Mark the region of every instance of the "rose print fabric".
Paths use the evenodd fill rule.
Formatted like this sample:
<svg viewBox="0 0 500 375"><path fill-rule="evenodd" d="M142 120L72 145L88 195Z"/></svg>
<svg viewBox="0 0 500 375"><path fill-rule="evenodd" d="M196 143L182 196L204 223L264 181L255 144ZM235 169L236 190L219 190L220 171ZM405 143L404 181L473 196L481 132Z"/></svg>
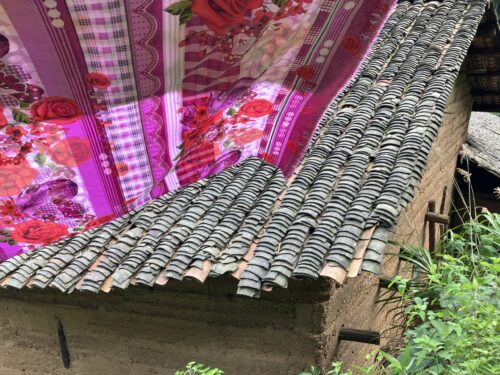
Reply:
<svg viewBox="0 0 500 375"><path fill-rule="evenodd" d="M0 0L0 261L100 225L163 194L216 173L250 156L257 156L280 167L287 176L293 171L310 139L321 114L356 71L396 0L5 0Z"/></svg>

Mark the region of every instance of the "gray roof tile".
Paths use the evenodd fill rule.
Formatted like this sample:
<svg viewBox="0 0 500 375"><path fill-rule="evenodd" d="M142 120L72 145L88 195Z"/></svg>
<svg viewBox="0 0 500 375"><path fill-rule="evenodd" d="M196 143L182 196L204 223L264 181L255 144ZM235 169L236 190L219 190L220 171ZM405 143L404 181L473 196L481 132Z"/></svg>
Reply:
<svg viewBox="0 0 500 375"><path fill-rule="evenodd" d="M131 284L164 285L168 279L198 278L202 282L206 277L231 273L238 278L238 294L255 297L274 286L287 287L289 278L318 278L321 274L342 283L345 275L356 276L361 270L378 273L390 230L396 223L400 212L411 200L425 168L428 153L441 123L446 102L485 8L485 0L448 0L427 2L417 0L400 2L387 22L358 74L325 113L295 174L287 181L276 167L252 157L216 175L159 198L142 208L105 225L56 244L8 260L0 264L0 285L8 287L54 287L68 293L76 289L95 292L108 291L111 287L126 288Z"/></svg>

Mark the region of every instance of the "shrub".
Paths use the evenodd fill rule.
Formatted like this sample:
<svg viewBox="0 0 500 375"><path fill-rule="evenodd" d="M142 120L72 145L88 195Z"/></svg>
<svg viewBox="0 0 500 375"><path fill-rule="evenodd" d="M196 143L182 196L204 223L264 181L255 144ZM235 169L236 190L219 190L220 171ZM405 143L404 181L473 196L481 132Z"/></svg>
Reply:
<svg viewBox="0 0 500 375"><path fill-rule="evenodd" d="M465 223L460 231L450 231L440 245L436 255L432 255L425 249L412 246L403 246L399 256L413 266L413 277L409 279L398 276L393 279L390 286L394 286L397 291L383 301L388 302L399 301L405 320L405 343L396 357L382 351L377 354L373 365L367 368L353 367L360 374L416 375L433 374L468 374L475 375L500 373L500 337L498 333L498 323L500 315L500 301L497 291L500 267L499 251L500 247L500 215L487 213ZM334 362L324 375L352 375L352 370L343 371L341 362ZM310 371L303 372L298 375L323 375L318 368L312 367Z"/></svg>
<svg viewBox="0 0 500 375"><path fill-rule="evenodd" d="M182 370L178 371L175 372L175 375L223 375L224 373L223 371L217 368L214 368L206 367L202 364L195 362L191 362L186 365L186 370Z"/></svg>
<svg viewBox="0 0 500 375"><path fill-rule="evenodd" d="M440 244L440 253L433 258L426 250L407 247L403 247L401 256L417 267L416 277L408 281L399 277L395 279L403 303L407 329L405 334L407 341L397 359L391 359L383 352L380 357L390 361L383 372L392 374L497 374L500 370L498 365L500 337L497 333L500 302L497 293L500 260L498 252L500 248L500 214L485 214L474 220L465 223L462 230L458 233L450 231L446 240Z"/></svg>

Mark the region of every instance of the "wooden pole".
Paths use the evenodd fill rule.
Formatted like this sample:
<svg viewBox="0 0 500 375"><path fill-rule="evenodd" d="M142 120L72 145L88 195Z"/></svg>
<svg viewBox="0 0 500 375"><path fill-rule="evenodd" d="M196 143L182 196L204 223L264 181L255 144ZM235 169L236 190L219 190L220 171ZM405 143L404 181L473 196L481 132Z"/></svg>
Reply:
<svg viewBox="0 0 500 375"><path fill-rule="evenodd" d="M380 345L380 333L378 332L366 330L360 330L343 328L339 331L339 335L338 337L339 341L351 341L365 343L369 344Z"/></svg>
<svg viewBox="0 0 500 375"><path fill-rule="evenodd" d="M425 216L426 221L433 222L431 223L436 223L446 225L450 224L449 223L449 217L448 215L440 214L432 212L427 212Z"/></svg>
<svg viewBox="0 0 500 375"><path fill-rule="evenodd" d="M432 253L433 252L435 251L436 243L436 233L435 222L433 221L427 220L429 224L429 249ZM436 204L435 200L431 200L428 204L428 211L426 215L426 220L428 215L432 213L436 214L435 213L436 208Z"/></svg>

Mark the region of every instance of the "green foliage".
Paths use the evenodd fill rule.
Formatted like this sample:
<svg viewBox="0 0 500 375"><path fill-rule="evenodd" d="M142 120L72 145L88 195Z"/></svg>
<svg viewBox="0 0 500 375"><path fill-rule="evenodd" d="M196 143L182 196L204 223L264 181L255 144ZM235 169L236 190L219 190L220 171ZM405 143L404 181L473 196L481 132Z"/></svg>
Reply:
<svg viewBox="0 0 500 375"><path fill-rule="evenodd" d="M187 363L186 370L175 371L175 375L223 375L224 373L223 371L217 368L214 368L206 367L202 364L195 362L189 362L191 363Z"/></svg>
<svg viewBox="0 0 500 375"><path fill-rule="evenodd" d="M38 153L37 153L34 158L34 161L41 167L43 167L47 159L47 158L44 154Z"/></svg>
<svg viewBox="0 0 500 375"><path fill-rule="evenodd" d="M434 260L427 252L403 251L403 257L418 267L419 273L413 280L397 280L403 301L407 327L406 336L407 342L396 361L390 361L384 372L394 374L491 374L500 372L500 367L497 360L500 354L500 337L498 333L498 322L500 315L500 301L497 294L500 266L500 260L498 252L500 248L500 214L485 214L475 220L467 222L459 233L450 232L446 241L442 242L439 255Z"/></svg>
<svg viewBox="0 0 500 375"><path fill-rule="evenodd" d="M284 6L287 1L288 0L272 0L272 2L276 5L281 8L282 7ZM314 373L313 375L315 375Z"/></svg>
<svg viewBox="0 0 500 375"><path fill-rule="evenodd" d="M394 278L391 283L397 291L391 296L382 300L386 303L399 301L405 318L405 344L396 358L385 352L379 352L372 366L365 368L355 367L356 373L377 375L384 374L393 375L462 374L500 374L500 339L498 322L500 317L500 301L497 291L500 267L500 215L487 213L464 224L460 231L450 231L444 241L440 243L438 255L432 256L426 249L410 246L403 246L399 256L414 266L412 279L406 279L399 276ZM351 375L353 372L342 372L341 364L336 362L326 374ZM305 372L299 375L322 375L319 370L312 368L311 372Z"/></svg>
<svg viewBox="0 0 500 375"><path fill-rule="evenodd" d="M165 11L171 14L179 17L179 24L181 25L187 23L193 16L191 7L192 7L192 0L182 0L172 4L165 9Z"/></svg>
<svg viewBox="0 0 500 375"><path fill-rule="evenodd" d="M17 109L13 109L12 111L13 119L18 122L27 123L31 122L30 121L30 119L28 115L22 111Z"/></svg>

